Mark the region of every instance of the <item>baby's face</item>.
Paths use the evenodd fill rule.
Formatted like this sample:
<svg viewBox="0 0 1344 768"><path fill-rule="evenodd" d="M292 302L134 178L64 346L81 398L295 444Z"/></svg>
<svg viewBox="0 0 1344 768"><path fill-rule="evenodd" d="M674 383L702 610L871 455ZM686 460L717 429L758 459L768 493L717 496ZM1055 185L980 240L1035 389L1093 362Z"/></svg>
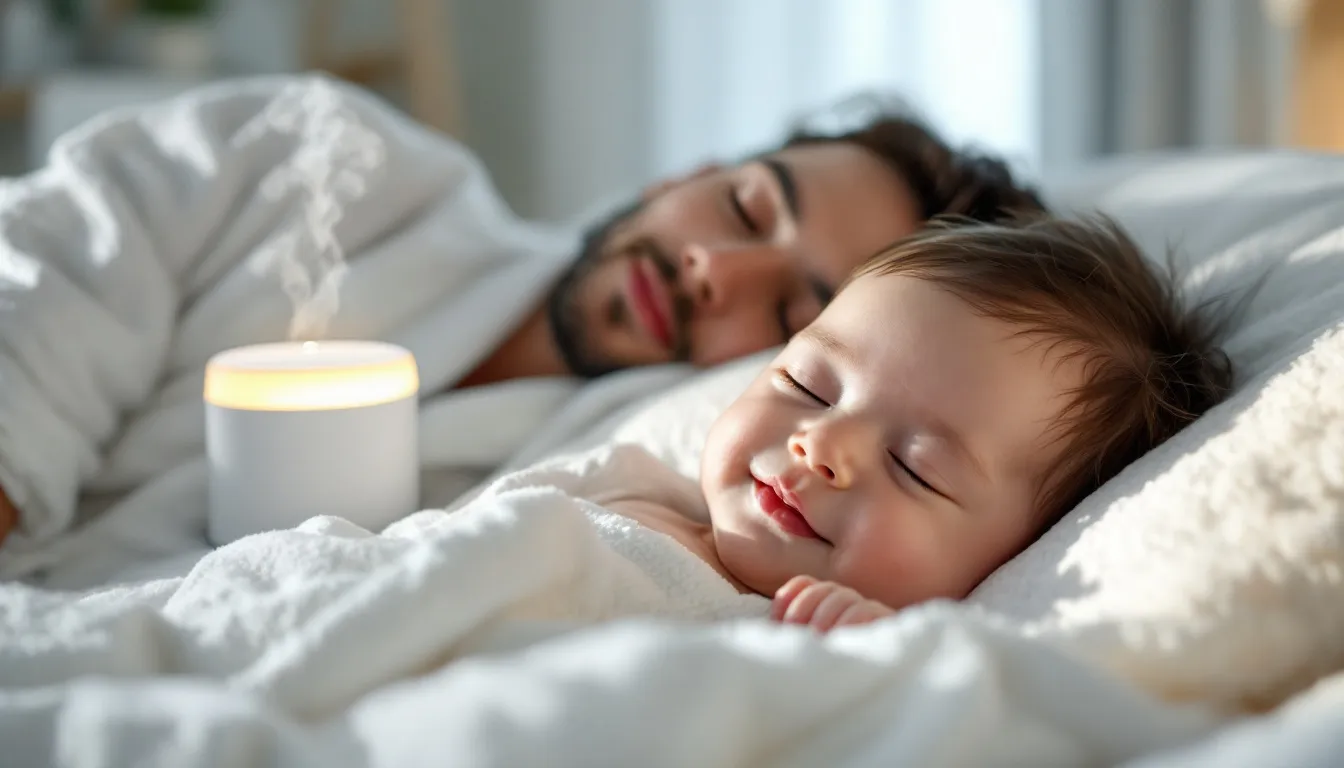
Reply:
<svg viewBox="0 0 1344 768"><path fill-rule="evenodd" d="M1029 338L1014 337L1014 327L976 315L966 303L930 283L906 276L867 276L849 285L811 326L798 335L714 425L706 442L701 483L709 506L718 556L734 576L767 596L797 574L838 582L895 609L936 597L960 598L1030 542L1041 518L1034 507L1040 480L1056 453L1047 433L1064 403L1065 392L1079 383L1079 369Z"/></svg>

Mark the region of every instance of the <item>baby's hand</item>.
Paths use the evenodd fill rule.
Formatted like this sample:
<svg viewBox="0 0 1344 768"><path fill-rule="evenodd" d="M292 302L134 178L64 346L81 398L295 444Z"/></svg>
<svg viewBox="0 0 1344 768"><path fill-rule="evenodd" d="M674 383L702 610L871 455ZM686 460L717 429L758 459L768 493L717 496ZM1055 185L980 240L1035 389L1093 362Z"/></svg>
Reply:
<svg viewBox="0 0 1344 768"><path fill-rule="evenodd" d="M797 576L790 580L776 592L772 603L771 618L776 621L808 625L820 632L826 632L838 626L868 623L893 614L893 610L878 602L867 599L854 590L829 581L821 581L809 576Z"/></svg>

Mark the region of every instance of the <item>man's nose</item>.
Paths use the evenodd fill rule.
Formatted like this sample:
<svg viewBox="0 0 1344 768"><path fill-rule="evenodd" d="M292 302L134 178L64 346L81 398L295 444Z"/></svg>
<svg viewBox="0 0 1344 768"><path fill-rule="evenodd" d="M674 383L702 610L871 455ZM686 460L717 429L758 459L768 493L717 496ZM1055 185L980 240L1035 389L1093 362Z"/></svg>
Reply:
<svg viewBox="0 0 1344 768"><path fill-rule="evenodd" d="M831 419L815 423L792 434L788 440L788 450L795 460L802 462L810 471L832 487L841 490L849 488L855 481L864 440L858 425L847 419Z"/></svg>
<svg viewBox="0 0 1344 768"><path fill-rule="evenodd" d="M711 313L724 310L743 300L746 293L767 288L775 273L784 267L785 261L775 248L759 245L747 247L711 247L696 243L689 243L682 247L679 254L681 287L697 309Z"/></svg>

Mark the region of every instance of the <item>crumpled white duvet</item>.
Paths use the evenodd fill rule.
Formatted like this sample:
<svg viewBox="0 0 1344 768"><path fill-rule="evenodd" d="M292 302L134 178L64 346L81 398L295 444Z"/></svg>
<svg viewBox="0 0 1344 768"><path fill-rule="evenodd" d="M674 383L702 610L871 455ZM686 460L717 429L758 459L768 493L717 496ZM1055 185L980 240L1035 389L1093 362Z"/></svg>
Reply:
<svg viewBox="0 0 1344 768"><path fill-rule="evenodd" d="M423 512L374 535L336 518L317 518L296 529L252 536L212 552L184 577L85 593L54 593L11 584L0 590L0 733L7 765L305 766L748 765L1053 765L1106 764L1188 742L1214 725L1209 715L1166 708L1047 643L1031 640L971 607L933 603L877 624L818 637L805 629L770 624L762 596L744 596L674 541L596 504L613 479L674 494L654 460L637 449L602 449L507 476L455 513Z"/></svg>

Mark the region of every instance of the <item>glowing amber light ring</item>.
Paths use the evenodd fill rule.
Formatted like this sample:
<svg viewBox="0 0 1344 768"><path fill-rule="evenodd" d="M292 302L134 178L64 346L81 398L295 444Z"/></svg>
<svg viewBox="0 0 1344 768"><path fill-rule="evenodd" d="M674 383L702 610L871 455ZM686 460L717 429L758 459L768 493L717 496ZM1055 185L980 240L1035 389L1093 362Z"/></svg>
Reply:
<svg viewBox="0 0 1344 768"><path fill-rule="evenodd" d="M396 401L416 394L419 387L418 371L413 355L403 348L385 343L361 341L325 341L265 344L236 348L218 354L207 363L204 390L204 401L218 407L255 411L314 411L365 407Z"/></svg>

